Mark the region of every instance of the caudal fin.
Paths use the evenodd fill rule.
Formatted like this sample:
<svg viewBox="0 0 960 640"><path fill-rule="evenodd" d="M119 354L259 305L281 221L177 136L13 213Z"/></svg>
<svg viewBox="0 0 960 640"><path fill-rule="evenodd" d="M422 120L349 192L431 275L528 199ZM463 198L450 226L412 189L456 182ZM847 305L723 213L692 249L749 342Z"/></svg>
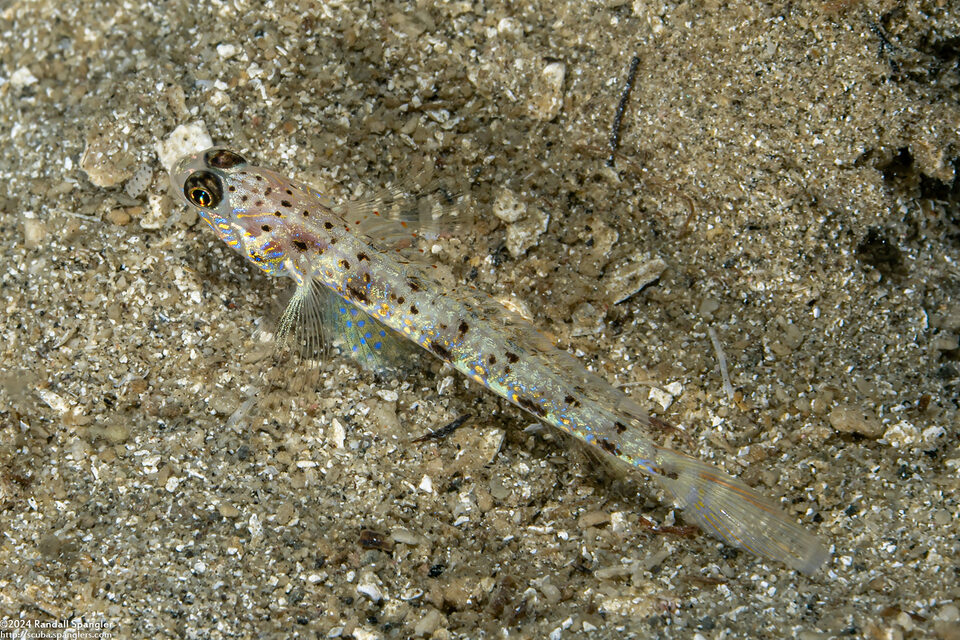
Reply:
<svg viewBox="0 0 960 640"><path fill-rule="evenodd" d="M708 464L673 451L661 449L657 457L662 469L655 470L654 477L684 511L684 517L730 545L741 547L759 556L782 562L807 575L815 573L829 557L829 551L819 538L804 529L772 502L761 496L747 485L725 474Z"/></svg>

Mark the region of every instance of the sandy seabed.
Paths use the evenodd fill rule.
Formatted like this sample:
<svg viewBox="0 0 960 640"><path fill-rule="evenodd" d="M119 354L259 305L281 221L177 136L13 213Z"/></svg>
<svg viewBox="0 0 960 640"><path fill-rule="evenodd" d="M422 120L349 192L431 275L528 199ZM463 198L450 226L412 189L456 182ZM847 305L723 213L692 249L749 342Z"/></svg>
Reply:
<svg viewBox="0 0 960 640"><path fill-rule="evenodd" d="M958 555L960 324L960 101L960 12L954 2L384 2L0 2L0 631L82 622L101 637L275 638L960 638ZM267 340L290 289L245 263L172 199L155 149L176 127L192 124L253 159L342 197L397 181L424 158L470 186L473 226L437 240L433 256L451 286L467 281L512 304L595 370L692 436L678 447L721 466L771 497L833 547L828 566L810 578L697 534L685 536L648 528L682 522L644 483L624 483L505 403L424 358L403 378L377 380L340 359L312 368L275 355ZM608 164L610 131L634 58L637 76L623 109L618 152ZM417 443L413 439L466 413L473 418L446 439ZM636 275L653 264L659 277L642 289ZM717 360L724 353L733 393L727 393Z"/></svg>

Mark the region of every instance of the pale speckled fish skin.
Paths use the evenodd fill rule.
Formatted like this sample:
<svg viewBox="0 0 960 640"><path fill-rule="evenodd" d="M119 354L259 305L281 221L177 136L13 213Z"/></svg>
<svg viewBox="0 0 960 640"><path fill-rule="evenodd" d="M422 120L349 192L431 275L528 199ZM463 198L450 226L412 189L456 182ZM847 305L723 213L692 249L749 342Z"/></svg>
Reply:
<svg viewBox="0 0 960 640"><path fill-rule="evenodd" d="M272 170L254 166L232 151L216 147L180 160L170 176L175 190L187 204L192 205L220 238L269 275L293 277L302 300L317 282L368 315L539 419L578 438L627 465L645 472L685 510L685 516L726 542L786 564L804 573L814 573L830 556L821 541L748 486L705 463L660 445L664 424L650 419L638 404L549 341L529 324L472 287L454 291L444 287L429 273L431 268L406 259L402 252L362 233L374 227L370 218L383 215L375 206L336 206L319 193ZM367 333L373 347L379 348L378 336Z"/></svg>

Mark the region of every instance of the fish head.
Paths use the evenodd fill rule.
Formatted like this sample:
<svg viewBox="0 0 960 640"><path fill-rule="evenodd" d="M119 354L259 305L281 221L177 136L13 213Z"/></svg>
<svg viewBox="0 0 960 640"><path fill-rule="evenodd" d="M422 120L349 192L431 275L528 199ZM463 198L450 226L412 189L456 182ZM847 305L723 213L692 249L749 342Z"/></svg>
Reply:
<svg viewBox="0 0 960 640"><path fill-rule="evenodd" d="M237 153L226 148L214 147L201 152L179 158L170 174L171 183L174 191L182 202L196 209L201 217L225 243L237 249L245 228L238 224L235 212L236 206L234 195L237 191L237 176L247 165L247 161Z"/></svg>
<svg viewBox="0 0 960 640"><path fill-rule="evenodd" d="M172 185L181 200L196 209L201 217L226 244L246 257L263 271L271 275L286 275L292 267L288 258L292 256L297 263L306 256L309 247L328 247L334 214L323 203L322 196L305 185L293 182L271 169L250 164L240 154L225 148L215 147L179 159L170 174Z"/></svg>

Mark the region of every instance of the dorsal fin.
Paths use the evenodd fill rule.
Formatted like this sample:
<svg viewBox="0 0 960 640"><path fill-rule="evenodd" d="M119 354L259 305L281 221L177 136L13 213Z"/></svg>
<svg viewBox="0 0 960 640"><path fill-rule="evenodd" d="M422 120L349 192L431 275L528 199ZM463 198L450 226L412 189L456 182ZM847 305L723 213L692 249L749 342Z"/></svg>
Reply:
<svg viewBox="0 0 960 640"><path fill-rule="evenodd" d="M381 248L398 252L405 257L415 259L428 251L421 239L429 241L444 235L456 235L470 222L466 196L448 181L435 177L432 165L421 169L408 178L391 187L377 191L371 196L332 204L331 210L342 218L354 231L364 235Z"/></svg>

